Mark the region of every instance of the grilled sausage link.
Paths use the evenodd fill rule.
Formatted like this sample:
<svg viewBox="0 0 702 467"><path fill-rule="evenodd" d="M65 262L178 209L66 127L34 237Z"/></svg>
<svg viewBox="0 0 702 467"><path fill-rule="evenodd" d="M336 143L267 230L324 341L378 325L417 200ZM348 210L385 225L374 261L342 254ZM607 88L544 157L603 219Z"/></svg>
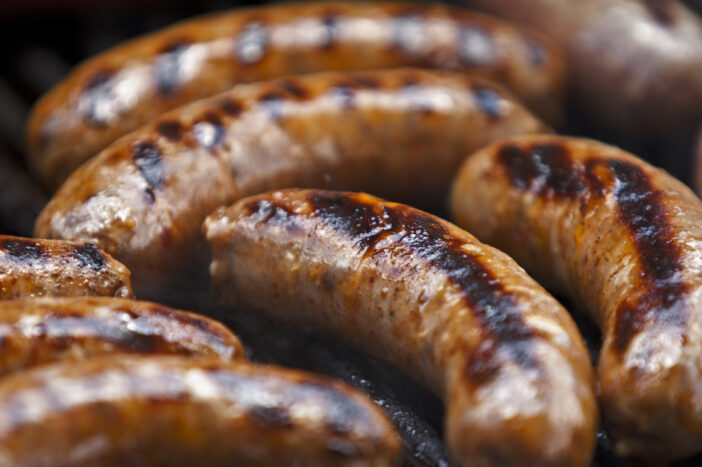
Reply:
<svg viewBox="0 0 702 467"><path fill-rule="evenodd" d="M480 75L503 84L547 119L556 120L564 78L563 60L559 51L548 41L539 35L485 16L439 5L423 5L415 3L351 2L315 2L273 6L222 13L185 22L110 50L85 63L37 104L29 121L27 139L31 166L53 190L83 162L97 154L115 140L169 110L194 100L226 91L235 84L298 74L329 70L352 71L413 66L455 70Z"/></svg>
<svg viewBox="0 0 702 467"><path fill-rule="evenodd" d="M566 52L573 90L580 104L591 116L593 121L617 132L625 131L647 137L669 137L674 133L691 130L702 121L702 24L699 16L676 0L461 0L465 5L536 28L553 38Z"/></svg>
<svg viewBox="0 0 702 467"><path fill-rule="evenodd" d="M450 455L459 465L588 465L593 449L597 416L589 356L573 320L561 306L506 255L477 241L473 236L440 219L404 205L382 201L369 195L315 190L284 190L241 200L230 208L221 208L206 220L204 228L214 257L211 267L213 286L224 303L321 330L399 366L443 397L446 405L446 436Z"/></svg>
<svg viewBox="0 0 702 467"><path fill-rule="evenodd" d="M619 149L589 140L552 136L516 138L497 143L468 158L455 181L451 202L452 214L458 224L473 231L480 239L506 251L547 287L565 294L586 309L601 328L604 340L598 364L603 418L614 439L617 454L664 462L700 451L702 444L702 313L702 203L687 187L666 173Z"/></svg>
<svg viewBox="0 0 702 467"><path fill-rule="evenodd" d="M0 235L0 300L46 296L79 296L90 295L97 296L132 297L129 270L93 244L51 240L40 240Z"/></svg>
<svg viewBox="0 0 702 467"><path fill-rule="evenodd" d="M179 356L145 356L112 355L92 358L85 361L53 364L14 374L0 380L0 465L24 467L149 465L154 466L372 466L393 466L399 455L399 440L381 410L363 395L345 384L298 371L249 364L244 362L229 363L214 359L195 359Z"/></svg>
<svg viewBox="0 0 702 467"><path fill-rule="evenodd" d="M0 340L3 350L0 359L0 378L8 373L34 366L56 361L83 360L97 355L109 353L161 353L216 357L224 361L245 358L243 348L237 337L222 324L203 316L169 308L152 303L112 298L79 297L75 298L43 298L0 302Z"/></svg>
<svg viewBox="0 0 702 467"><path fill-rule="evenodd" d="M291 186L357 189L435 207L443 204L452 179L464 156L490 142L511 135L546 131L543 125L501 90L482 80L452 73L415 70L390 70L352 74L328 73L236 86L231 92L184 107L123 138L72 175L38 218L35 232L42 237L94 241L132 269L138 297L161 300L175 289L191 288L194 273L201 270L206 276L206 250L199 231L204 217L218 207L250 194ZM181 287L173 287L174 280L187 284Z"/></svg>

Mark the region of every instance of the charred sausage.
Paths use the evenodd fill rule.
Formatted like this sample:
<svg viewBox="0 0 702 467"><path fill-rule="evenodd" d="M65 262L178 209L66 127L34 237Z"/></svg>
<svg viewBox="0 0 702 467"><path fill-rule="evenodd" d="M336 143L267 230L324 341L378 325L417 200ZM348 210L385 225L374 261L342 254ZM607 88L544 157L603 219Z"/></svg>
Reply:
<svg viewBox="0 0 702 467"><path fill-rule="evenodd" d="M0 236L0 300L46 296L81 296L88 295L99 296L132 297L130 273L125 266L116 261L94 244L51 240L41 240L7 236Z"/></svg>
<svg viewBox="0 0 702 467"><path fill-rule="evenodd" d="M131 268L138 297L162 301L172 290L192 288L194 274L201 270L206 277L206 250L200 231L202 220L216 208L250 194L289 186L356 189L434 207L442 206L454 174L465 155L488 143L510 135L547 131L543 125L504 92L483 80L449 72L410 70L391 70L352 74L328 73L236 86L231 92L180 108L115 143L72 175L37 219L37 236L95 242Z"/></svg>
<svg viewBox="0 0 702 467"><path fill-rule="evenodd" d="M481 15L436 4L365 2L313 2L299 4L279 5L222 13L185 22L108 51L86 62L37 104L29 121L27 138L29 159L37 173L53 190L82 163L95 155L119 137L142 126L166 111L194 100L226 91L234 84L318 71L352 71L413 66L456 70L478 75L500 82L546 118L556 119L564 75L563 61L559 51L542 36Z"/></svg>
<svg viewBox="0 0 702 467"><path fill-rule="evenodd" d="M83 360L100 354L113 353L181 354L202 357L216 357L225 361L245 358L243 348L238 339L222 324L203 316L169 308L152 303L113 298L78 297L74 298L43 298L0 302L0 340L3 350L0 359L0 378L8 373L34 366L56 361Z"/></svg>
<svg viewBox="0 0 702 467"><path fill-rule="evenodd" d="M206 220L204 228L213 254L211 273L214 288L223 303L326 332L399 366L440 395L446 403L445 434L451 456L458 465L560 465L588 465L593 450L597 417L589 356L577 328L565 309L506 255L477 241L474 237L443 220L404 205L382 201L370 195L316 190L285 190L243 199L229 208L221 208Z"/></svg>
<svg viewBox="0 0 702 467"><path fill-rule="evenodd" d="M515 138L496 143L468 158L454 184L450 211L458 224L474 232L480 239L508 252L546 287L565 294L583 307L600 326L604 337L598 367L603 419L615 442L616 453L660 462L683 457L699 451L702 446L702 373L702 202L684 185L666 173L617 148L590 140L550 136Z"/></svg>
<svg viewBox="0 0 702 467"><path fill-rule="evenodd" d="M19 467L92 466L115 467L124 465L193 466L392 466L398 458L399 441L381 410L363 395L345 384L297 371L210 359L196 359L179 356L145 356L111 355L92 358L82 362L67 362L49 365L11 375L0 382L0 464Z"/></svg>
<svg viewBox="0 0 702 467"><path fill-rule="evenodd" d="M603 124L616 131L625 131L647 137L668 137L674 133L692 129L702 121L702 23L699 16L675 0L463 0L464 4L535 28L552 37L566 52L573 89L579 103L593 118L596 123Z"/></svg>

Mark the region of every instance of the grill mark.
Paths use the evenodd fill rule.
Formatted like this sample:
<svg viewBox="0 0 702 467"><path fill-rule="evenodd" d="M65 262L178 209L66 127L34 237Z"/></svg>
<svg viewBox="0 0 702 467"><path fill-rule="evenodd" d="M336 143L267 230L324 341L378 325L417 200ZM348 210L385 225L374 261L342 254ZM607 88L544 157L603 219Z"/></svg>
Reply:
<svg viewBox="0 0 702 467"><path fill-rule="evenodd" d="M665 27L669 27L673 25L675 21L673 10L673 2L664 0L639 0L641 4L645 7L650 17L658 24Z"/></svg>
<svg viewBox="0 0 702 467"><path fill-rule="evenodd" d="M157 132L164 137L169 140L175 142L179 141L181 137L183 132L183 128L181 124L176 120L167 120L158 122L156 129Z"/></svg>
<svg viewBox="0 0 702 467"><path fill-rule="evenodd" d="M573 160L565 146L553 143L547 143L524 147L508 144L502 146L499 150L497 156L498 163L502 165L508 176L513 186L521 190L530 191L547 199L576 199L586 190L583 173L575 165Z"/></svg>
<svg viewBox="0 0 702 467"><path fill-rule="evenodd" d="M88 80L83 91L80 96L78 105L83 119L88 125L98 128L104 128L108 123L114 112L114 93L111 85L111 81L115 73L113 69L101 69L92 74Z"/></svg>
<svg viewBox="0 0 702 467"><path fill-rule="evenodd" d="M454 236L436 220L428 215L402 206L394 207L364 203L352 195L316 192L309 195L308 199L314 209L314 215L335 229L348 235L361 247L372 250L376 242L389 232L403 233L398 242L445 274L459 290L464 300L483 328L487 347L474 351L465 368L465 374L470 383L477 386L485 383L494 377L500 366L498 353L501 349L508 353L516 363L526 368L536 368L539 364L530 354L531 339L535 336L534 331L523 321L519 304L514 296L505 290L489 268L476 256L463 251L464 242ZM476 365L474 356L480 356L481 366Z"/></svg>
<svg viewBox="0 0 702 467"><path fill-rule="evenodd" d="M503 100L502 95L494 89L486 86L476 85L473 88L473 95L481 111L491 120L496 121L501 115L500 105Z"/></svg>
<svg viewBox="0 0 702 467"><path fill-rule="evenodd" d="M99 271L105 267L106 263L105 258L97 246L97 245L90 243L74 246L74 253L75 257L83 267L89 267L97 271Z"/></svg>
<svg viewBox="0 0 702 467"><path fill-rule="evenodd" d="M265 92L259 96L258 100L266 110L272 120L276 121L282 118L282 110L284 103L287 99L285 94L282 91L275 90Z"/></svg>
<svg viewBox="0 0 702 467"><path fill-rule="evenodd" d="M368 75L356 75L352 77L352 78L358 86L360 88L373 90L381 88L381 81L376 77Z"/></svg>
<svg viewBox="0 0 702 467"><path fill-rule="evenodd" d="M135 163L147 184L146 192L149 197L151 202L155 202L155 191L161 188L163 184L164 172L162 164L160 149L154 143L147 141L143 141L133 144L132 149L133 159Z"/></svg>
<svg viewBox="0 0 702 467"><path fill-rule="evenodd" d="M252 20L242 28L240 33L235 40L235 53L241 64L247 66L258 62L263 59L267 51L269 40L267 28L260 21Z"/></svg>
<svg viewBox="0 0 702 467"><path fill-rule="evenodd" d="M176 93L181 84L182 78L182 55L190 47L190 41L181 38L170 41L162 50L161 53L156 59L154 66L154 76L156 88L159 94L164 97L169 97Z"/></svg>
<svg viewBox="0 0 702 467"><path fill-rule="evenodd" d="M219 102L218 106L220 110L221 110L228 115L234 117L238 117L243 111L243 105L238 101L234 99L224 99Z"/></svg>
<svg viewBox="0 0 702 467"><path fill-rule="evenodd" d="M642 274L641 278L648 286L647 292L637 299L627 299L619 307L616 313L614 348L620 354L624 352L633 338L644 326L649 314L654 313L656 320L670 326L681 326L687 321L686 312L680 301L688 289L681 276L683 269L680 252L673 240L673 230L668 221L663 202L663 192L654 190L647 175L637 166L626 161L611 160L608 166L618 181L615 191L619 216L627 225L637 252Z"/></svg>
<svg viewBox="0 0 702 467"><path fill-rule="evenodd" d="M46 258L47 254L45 247L37 242L22 239L10 238L0 239L0 250L4 252L7 257L17 261L30 263L42 260Z"/></svg>
<svg viewBox="0 0 702 467"><path fill-rule="evenodd" d="M290 414L287 408L279 406L254 406L249 408L247 413L250 418L261 427L269 429L276 428L291 428L293 424Z"/></svg>
<svg viewBox="0 0 702 467"><path fill-rule="evenodd" d="M300 82L293 79L288 79L280 82L278 87L286 93L290 95L299 100L306 100L310 98L310 94L308 89L303 86Z"/></svg>

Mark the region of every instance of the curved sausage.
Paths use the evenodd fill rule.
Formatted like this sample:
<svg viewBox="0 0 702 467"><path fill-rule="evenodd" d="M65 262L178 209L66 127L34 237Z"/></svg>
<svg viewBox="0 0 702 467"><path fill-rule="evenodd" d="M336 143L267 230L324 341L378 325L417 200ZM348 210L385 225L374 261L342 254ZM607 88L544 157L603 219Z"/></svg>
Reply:
<svg viewBox="0 0 702 467"><path fill-rule="evenodd" d="M254 193L291 186L357 189L435 207L443 205L451 181L464 156L490 142L511 135L547 131L544 126L503 91L483 80L449 72L413 70L390 70L355 74L325 73L238 86L228 93L178 109L115 143L72 175L37 219L36 234L41 237L93 241L131 268L138 297L159 300L177 290L193 289L194 274L201 270L205 276L207 251L199 233L204 217L218 207Z"/></svg>
<svg viewBox="0 0 702 467"><path fill-rule="evenodd" d="M605 125L615 131L626 131L646 137L668 137L672 134L691 130L702 121L702 23L700 17L676 0L461 0L464 4L532 27L552 37L566 52L574 92L580 105L591 115L594 122Z"/></svg>
<svg viewBox="0 0 702 467"><path fill-rule="evenodd" d="M0 340L2 347L0 358L0 377L18 370L55 361L82 360L106 353L161 353L216 357L225 361L245 358L243 348L238 339L222 324L203 316L169 308L158 304L115 298L78 297L74 298L43 298L0 302Z"/></svg>
<svg viewBox="0 0 702 467"><path fill-rule="evenodd" d="M267 366L256 366L244 362L228 363L212 359L195 359L179 356L144 356L113 355L92 358L85 361L54 364L15 374L0 380L0 464L21 467L154 465L159 466L256 466L269 465L292 466L393 466L399 455L399 440L381 410L363 395L345 384L302 372Z"/></svg>
<svg viewBox="0 0 702 467"><path fill-rule="evenodd" d="M228 90L234 84L326 70L352 71L413 66L455 70L479 75L500 82L547 118L556 120L563 83L564 69L560 52L541 36L481 15L439 5L423 5L415 3L351 2L312 2L272 6L222 13L185 22L110 50L86 62L37 104L29 121L27 136L29 160L38 175L53 190L80 165L123 135L142 126L168 110L192 101Z"/></svg>
<svg viewBox="0 0 702 467"><path fill-rule="evenodd" d="M97 296L132 297L129 270L92 243L79 243L63 241L30 239L10 236L0 236L0 300L46 296L79 296L90 295Z"/></svg>
<svg viewBox="0 0 702 467"><path fill-rule="evenodd" d="M473 236L440 219L404 205L382 201L369 195L317 190L284 190L244 199L229 208L221 208L208 218L204 227L213 255L211 270L213 287L223 303L324 331L400 367L443 397L446 407L445 434L451 456L458 465L588 465L594 444L597 415L589 356L573 320L561 306L506 255L477 241Z"/></svg>
<svg viewBox="0 0 702 467"><path fill-rule="evenodd" d="M604 340L599 360L600 399L605 426L613 437L617 454L661 462L690 455L702 449L702 371L702 203L688 188L668 174L612 146L585 139L547 136L515 138L494 144L468 158L455 181L451 201L451 211L458 224L473 231L480 239L506 251L548 288L568 295L573 302L581 305L600 326Z"/></svg>

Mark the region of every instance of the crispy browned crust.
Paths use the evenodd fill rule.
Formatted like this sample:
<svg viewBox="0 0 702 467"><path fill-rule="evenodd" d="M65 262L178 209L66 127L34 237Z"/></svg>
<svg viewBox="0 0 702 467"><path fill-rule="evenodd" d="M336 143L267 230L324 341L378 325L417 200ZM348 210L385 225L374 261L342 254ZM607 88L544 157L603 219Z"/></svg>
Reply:
<svg viewBox="0 0 702 467"><path fill-rule="evenodd" d="M132 297L129 270L92 243L78 243L66 241L32 239L8 236L0 236L0 300L46 296L110 296L127 298Z"/></svg>
<svg viewBox="0 0 702 467"><path fill-rule="evenodd" d="M198 314L177 310L153 303L114 298L94 297L76 297L72 298L40 298L28 300L14 300L0 302L0 339L2 352L0 356L0 378L11 372L56 361L80 361L103 354L118 353L168 354L180 354L195 357L210 357L228 361L245 359L244 350L238 338L221 323Z"/></svg>
<svg viewBox="0 0 702 467"><path fill-rule="evenodd" d="M542 36L478 14L434 4L366 2L312 2L271 6L221 13L188 21L138 39L106 52L84 63L37 104L29 121L27 139L30 162L38 174L53 190L82 163L97 154L115 140L169 110L194 100L226 91L234 84L326 70L353 71L412 66L455 70L483 76L506 86L528 105L550 120L557 118L564 81L563 60L559 51Z"/></svg>
<svg viewBox="0 0 702 467"><path fill-rule="evenodd" d="M513 138L489 147L468 158L455 181L451 203L453 215L459 225L472 230L477 236L514 256L531 274L552 289L569 295L573 302L586 309L602 328L604 341L598 367L604 423L614 437L616 450L620 455L667 461L696 453L702 445L702 419L697 408L702 401L702 311L702 203L687 187L666 173L621 150L590 140L552 136Z"/></svg>
<svg viewBox="0 0 702 467"><path fill-rule="evenodd" d="M134 133L122 138L71 176L37 220L36 233L41 237L93 241L131 268L138 297L159 300L184 287L173 286L174 280L193 285L196 274L205 272L203 260L207 255L199 230L206 215L222 205L261 191L292 186L358 189L425 206L442 207L452 177L466 155L488 143L511 135L547 131L546 127L505 92L484 80L455 73L405 69L358 73L324 73L237 86L230 92L177 109Z"/></svg>
<svg viewBox="0 0 702 467"><path fill-rule="evenodd" d="M81 362L66 362L45 366L8 376L0 381L0 457L4 464L18 467L147 465L152 466L302 466L393 466L398 460L400 441L382 411L362 394L345 384L294 370L209 359L196 359L179 356L149 356L111 355L92 358Z"/></svg>
<svg viewBox="0 0 702 467"><path fill-rule="evenodd" d="M536 29L552 37L566 52L572 87L581 108L591 115L593 122L618 132L630 132L646 138L665 138L677 133L694 130L702 118L702 19L677 0L516 0L461 0L464 4Z"/></svg>
<svg viewBox="0 0 702 467"><path fill-rule="evenodd" d="M460 465L581 465L588 465L593 452L597 417L590 360L579 332L567 312L506 255L477 241L474 237L445 221L405 205L386 202L370 195L316 190L284 190L244 199L229 208L222 208L206 220L205 231L214 256L211 268L213 287L225 304L320 330L398 366L433 389L446 402L446 439L453 461Z"/></svg>

